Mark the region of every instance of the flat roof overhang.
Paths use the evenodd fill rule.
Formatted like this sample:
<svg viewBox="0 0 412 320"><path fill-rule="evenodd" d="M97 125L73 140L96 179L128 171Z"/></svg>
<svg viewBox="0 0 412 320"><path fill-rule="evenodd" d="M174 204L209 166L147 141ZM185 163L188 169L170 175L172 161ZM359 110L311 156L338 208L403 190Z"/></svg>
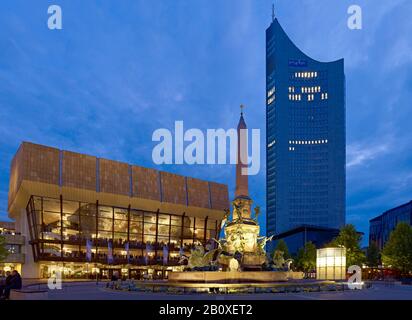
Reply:
<svg viewBox="0 0 412 320"><path fill-rule="evenodd" d="M33 195L54 198L59 198L62 194L63 200L78 201L89 203L94 203L98 200L100 205L115 206L115 207L126 208L130 205L132 209L151 211L159 211L163 213L167 213L179 215L185 214L191 216L202 218L208 217L212 219L221 220L226 212L221 210L178 204L128 196L94 191L90 190L56 185L47 183L23 180L20 185L17 193L9 207L9 218L16 219L24 209L25 212L29 199Z"/></svg>

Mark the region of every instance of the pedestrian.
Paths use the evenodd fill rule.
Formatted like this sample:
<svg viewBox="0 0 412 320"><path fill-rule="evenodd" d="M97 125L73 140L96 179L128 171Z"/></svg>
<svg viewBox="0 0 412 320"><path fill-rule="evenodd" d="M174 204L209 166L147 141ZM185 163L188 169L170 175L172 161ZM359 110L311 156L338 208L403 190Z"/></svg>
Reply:
<svg viewBox="0 0 412 320"><path fill-rule="evenodd" d="M3 276L0 282L0 299L3 296L4 290L6 287L6 286L10 285L10 281L12 277L10 270L5 273L5 276Z"/></svg>
<svg viewBox="0 0 412 320"><path fill-rule="evenodd" d="M11 274L11 276L8 283L6 285L4 289L4 295L1 299L8 300L10 296L10 292L12 289L16 289L18 290L22 288L22 279L20 275L17 270L13 270ZM7 279L6 278L6 283L7 281Z"/></svg>

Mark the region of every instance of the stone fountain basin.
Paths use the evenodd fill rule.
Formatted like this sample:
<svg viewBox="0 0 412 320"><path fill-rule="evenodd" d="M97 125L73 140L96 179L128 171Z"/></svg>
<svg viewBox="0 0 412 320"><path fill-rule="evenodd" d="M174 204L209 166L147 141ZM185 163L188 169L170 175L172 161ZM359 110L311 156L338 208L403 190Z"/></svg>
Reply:
<svg viewBox="0 0 412 320"><path fill-rule="evenodd" d="M184 272L170 272L168 276L168 281L173 282L182 282L211 283L233 283L240 282L244 283L253 282L274 282L303 279L304 274L302 272L282 271L242 271L244 272L236 271L186 271Z"/></svg>

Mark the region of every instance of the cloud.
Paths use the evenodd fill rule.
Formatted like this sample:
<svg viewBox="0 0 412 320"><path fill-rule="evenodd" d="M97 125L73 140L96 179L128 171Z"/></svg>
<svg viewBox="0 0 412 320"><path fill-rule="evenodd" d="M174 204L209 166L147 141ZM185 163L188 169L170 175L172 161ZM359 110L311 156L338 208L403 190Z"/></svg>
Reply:
<svg viewBox="0 0 412 320"><path fill-rule="evenodd" d="M409 64L412 62L412 47L411 38L399 38L394 41L389 48L387 56L384 62L384 67L386 71L392 71L393 68L399 68Z"/></svg>
<svg viewBox="0 0 412 320"><path fill-rule="evenodd" d="M372 218L379 215L389 209L398 206L411 200L412 188L412 170L399 173L386 175L384 174L368 182L370 183L364 182L363 186L356 197L356 194L349 202L347 208L347 220L358 222L367 221ZM362 196L362 194L367 194L367 196ZM355 197L359 198L356 201Z"/></svg>
<svg viewBox="0 0 412 320"><path fill-rule="evenodd" d="M349 168L366 165L370 162L383 155L387 154L390 150L389 144L379 144L371 146L364 144L355 143L347 146L347 160L346 167Z"/></svg>
<svg viewBox="0 0 412 320"><path fill-rule="evenodd" d="M265 29L270 25L272 1L157 1L148 5L146 1L107 1L101 4L78 0L62 1L65 19L63 32L50 32L45 26L45 12L40 5L21 0L6 1L0 12L0 29L3 35L0 53L0 190L0 207L5 213L7 206L8 172L9 163L20 142L26 140L107 158L154 167L151 160L152 132L161 127L173 129L174 120L184 120L186 128L230 128L236 126L241 102L246 105L246 121L249 128L260 128L263 147L265 131ZM367 232L368 218L411 196L412 144L411 120L412 51L410 37L412 25L410 0L376 1L359 0L363 13L363 30L351 31L346 27L347 9L352 1L308 0L293 0L276 2L276 14L285 30L300 49L316 59L328 61L344 57L347 83L347 167L348 219ZM232 193L235 175L231 166L165 166L166 170L227 183ZM249 180L255 202L265 208L265 151L262 147L261 172Z"/></svg>

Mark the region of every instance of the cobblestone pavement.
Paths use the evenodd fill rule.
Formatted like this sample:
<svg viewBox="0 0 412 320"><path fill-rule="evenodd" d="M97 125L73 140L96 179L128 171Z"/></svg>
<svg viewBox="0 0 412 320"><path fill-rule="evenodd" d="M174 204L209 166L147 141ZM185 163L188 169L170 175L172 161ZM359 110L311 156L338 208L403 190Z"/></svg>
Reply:
<svg viewBox="0 0 412 320"><path fill-rule="evenodd" d="M158 300L197 300L201 299L212 300L310 300L412 300L412 286L402 285L386 286L382 284L374 284L370 289L326 292L294 293L248 294L184 294L150 293L115 291L106 289L104 284L88 283L71 284L64 284L63 289L59 290L48 290L48 299L53 300L149 300L153 299Z"/></svg>

